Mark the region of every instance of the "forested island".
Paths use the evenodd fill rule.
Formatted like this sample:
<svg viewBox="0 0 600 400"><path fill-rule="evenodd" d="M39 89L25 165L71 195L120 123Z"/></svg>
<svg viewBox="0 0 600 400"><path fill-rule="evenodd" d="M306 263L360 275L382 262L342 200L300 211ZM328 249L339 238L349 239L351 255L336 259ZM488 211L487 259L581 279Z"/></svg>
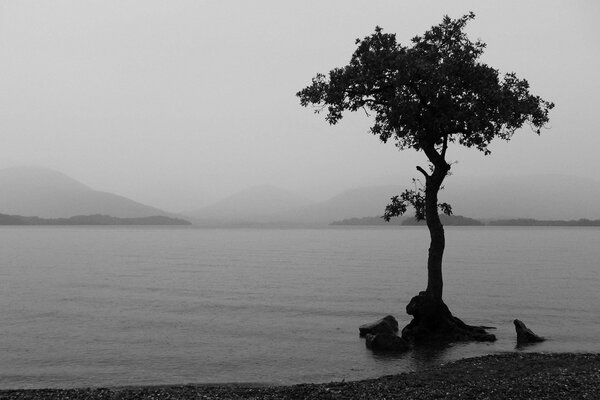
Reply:
<svg viewBox="0 0 600 400"><path fill-rule="evenodd" d="M356 225L360 226L389 225L400 225L404 226L415 225L425 225L425 221L417 221L414 217L405 218L393 217L388 223L381 217L366 217L362 218L351 218L333 222L329 225ZM441 215L440 219L443 225L450 226L478 226L485 225L481 221L463 216L455 215Z"/></svg>
<svg viewBox="0 0 600 400"><path fill-rule="evenodd" d="M102 214L84 215L73 216L68 218L43 218L35 216L29 217L17 215L12 215L0 214L0 225L191 225L190 222L182 219L163 216L133 217L135 218L120 218Z"/></svg>
<svg viewBox="0 0 600 400"><path fill-rule="evenodd" d="M600 226L600 219L592 220L588 219L568 220L541 220L520 218L518 219L512 219L492 220L487 223L487 225L496 226Z"/></svg>
<svg viewBox="0 0 600 400"><path fill-rule="evenodd" d="M440 215L440 219L443 225L448 226L482 226L486 225L491 226L584 226L600 226L600 219L592 220L588 219L568 220L541 220L525 218L489 220L483 221L458 215L454 216ZM411 226L418 225L425 225L425 221L418 221L414 218L392 218L388 223L381 217L364 217L362 218L351 218L333 222L329 225L338 226L368 226L391 225Z"/></svg>

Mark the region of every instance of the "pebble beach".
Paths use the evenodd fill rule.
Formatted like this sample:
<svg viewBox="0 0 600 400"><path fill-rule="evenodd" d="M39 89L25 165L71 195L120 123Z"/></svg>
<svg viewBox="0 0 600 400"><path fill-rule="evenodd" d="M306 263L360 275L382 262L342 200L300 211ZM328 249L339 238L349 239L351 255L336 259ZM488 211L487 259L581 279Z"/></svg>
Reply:
<svg viewBox="0 0 600 400"><path fill-rule="evenodd" d="M40 399L59 400L97 400L186 399L339 399L600 399L600 354L560 353L526 353L514 352L464 359L419 371L386 376L375 379L347 382L336 382L320 384L304 384L288 386L265 386L232 384L220 385L193 385L96 388L19 390L0 390L0 400L36 400Z"/></svg>

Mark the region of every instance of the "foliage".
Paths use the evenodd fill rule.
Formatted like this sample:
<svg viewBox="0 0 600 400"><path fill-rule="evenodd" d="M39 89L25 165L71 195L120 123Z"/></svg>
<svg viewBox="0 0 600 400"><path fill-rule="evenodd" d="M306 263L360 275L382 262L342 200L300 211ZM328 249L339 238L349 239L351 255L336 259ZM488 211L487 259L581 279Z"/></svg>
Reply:
<svg viewBox="0 0 600 400"><path fill-rule="evenodd" d="M297 93L303 106L313 104L318 106L316 112L327 109L326 120L333 125L342 119L343 111L356 111L362 109L374 116L374 123L370 130L384 142L392 138L400 149L411 148L422 150L435 145L441 154L445 141L456 142L467 147L475 147L489 155L488 144L496 137L509 140L516 130L529 121L539 135L541 127L548 122L548 112L554 105L530 94L528 82L510 73L501 78L499 72L479 61L485 47L483 42L470 40L462 29L475 16L471 13L455 20L445 16L441 24L433 27L423 35L414 37L411 46L404 46L397 42L394 34L383 33L382 28L377 27L371 36L356 40L357 48L347 66L333 69L328 76L317 74L310 85Z"/></svg>
<svg viewBox="0 0 600 400"><path fill-rule="evenodd" d="M382 217L385 221L389 222L391 218L403 215L406 212L409 205L413 207L415 211L415 217L418 222L426 219L425 208L425 190L422 185L417 187L419 180L413 179L415 187L414 189L407 189L400 195L391 198L391 203L386 206L384 214ZM442 213L449 216L452 215L452 207L447 203L439 203L438 207Z"/></svg>
<svg viewBox="0 0 600 400"><path fill-rule="evenodd" d="M529 83L512 72L501 76L497 70L481 62L480 58L486 46L484 42L470 40L464 31L466 24L476 16L472 12L455 20L445 15L441 24L432 27L421 36L414 37L408 46L398 43L394 34L384 33L382 28L377 27L372 35L356 41L357 47L348 65L331 70L328 75L319 73L312 80L312 84L297 93L302 106L314 105L316 113L326 110L326 120L333 125L342 119L344 111L363 111L374 117L370 131L384 143L391 139L400 150L411 148L425 153L432 165L430 173L416 167L425 177L430 197L437 199L437 192L450 167L445 158L448 144L455 143L469 148L473 147L488 155L490 151L488 146L495 137L509 141L517 129L528 123L537 134L548 121L548 113L555 105L529 93ZM386 209L385 219L403 214L409 205L415 207L417 219L425 219L427 190L408 190L394 197ZM444 203L437 206L445 213L451 214L450 206Z"/></svg>

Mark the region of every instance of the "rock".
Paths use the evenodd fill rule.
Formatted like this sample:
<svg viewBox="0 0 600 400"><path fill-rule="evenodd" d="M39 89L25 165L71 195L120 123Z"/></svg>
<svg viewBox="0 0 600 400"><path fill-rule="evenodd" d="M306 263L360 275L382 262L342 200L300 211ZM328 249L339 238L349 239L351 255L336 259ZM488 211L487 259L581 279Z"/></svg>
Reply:
<svg viewBox="0 0 600 400"><path fill-rule="evenodd" d="M545 340L545 338L539 336L534 333L528 328L527 329L526 325L521 321L515 318L514 323L517 335L517 344L523 344L541 342Z"/></svg>
<svg viewBox="0 0 600 400"><path fill-rule="evenodd" d="M362 325L359 328L360 337L364 337L365 335L370 334L375 335L379 333L388 333L393 334L398 332L398 321L392 315L388 315L383 318L374 322Z"/></svg>
<svg viewBox="0 0 600 400"><path fill-rule="evenodd" d="M407 341L396 335L392 333L380 333L376 334L366 334L366 347L374 351L383 352L394 352L405 351L409 349L409 345Z"/></svg>

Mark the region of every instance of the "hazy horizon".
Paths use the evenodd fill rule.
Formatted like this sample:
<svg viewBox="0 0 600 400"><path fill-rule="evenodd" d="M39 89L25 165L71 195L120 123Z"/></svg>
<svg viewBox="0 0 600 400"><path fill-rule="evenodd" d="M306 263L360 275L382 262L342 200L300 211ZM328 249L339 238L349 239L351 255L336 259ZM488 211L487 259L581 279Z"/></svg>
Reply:
<svg viewBox="0 0 600 400"><path fill-rule="evenodd" d="M0 88L0 120L3 130L0 168L23 165L39 166L58 170L97 190L115 193L168 211L193 210L252 186L271 185L302 194L313 200L324 200L346 189L368 185L409 184L417 165L426 165L424 155L410 150L399 153L392 144L384 145L367 133L370 120L362 114L348 115L338 126L329 126L322 116L301 107L295 95L314 75L346 64L355 48L354 40L371 34L377 24L404 43L439 22L445 13L455 18L473 10L477 17L467 28L469 35L488 43L483 60L504 73L513 72L529 81L533 93L556 103L548 128L539 137L526 126L508 143L494 142L491 156L485 157L475 150L450 148L448 154L455 176L518 176L524 174L553 174L570 175L598 181L600 136L593 134L593 118L598 108L600 50L596 44L600 29L595 22L600 13L600 4L590 1L570 3L551 1L486 3L471 1L413 3L405 1L382 1L375 8L372 3L343 1L288 3L273 1L246 2L180 1L83 2L71 0L51 1L0 1Z"/></svg>
<svg viewBox="0 0 600 400"><path fill-rule="evenodd" d="M556 220L599 219L600 181L560 174L538 174L534 175L504 176L487 175L475 176L451 176L439 199L452 205L454 214L479 219L534 218L541 220ZM372 217L381 215L390 198L400 192L403 186L395 182L371 183L367 185L346 189L324 199L313 200L299 192L288 191L273 185L254 186L241 189L236 193L203 207L174 211L179 217L188 218L202 225L229 225L253 223L274 225L307 224L324 224L350 218ZM160 215L175 216L171 210L165 210L113 193L98 190L59 171L35 167L14 167L0 169L0 187L4 188L0 199L0 214L54 218L68 218L78 215L102 214L123 218L136 218Z"/></svg>

